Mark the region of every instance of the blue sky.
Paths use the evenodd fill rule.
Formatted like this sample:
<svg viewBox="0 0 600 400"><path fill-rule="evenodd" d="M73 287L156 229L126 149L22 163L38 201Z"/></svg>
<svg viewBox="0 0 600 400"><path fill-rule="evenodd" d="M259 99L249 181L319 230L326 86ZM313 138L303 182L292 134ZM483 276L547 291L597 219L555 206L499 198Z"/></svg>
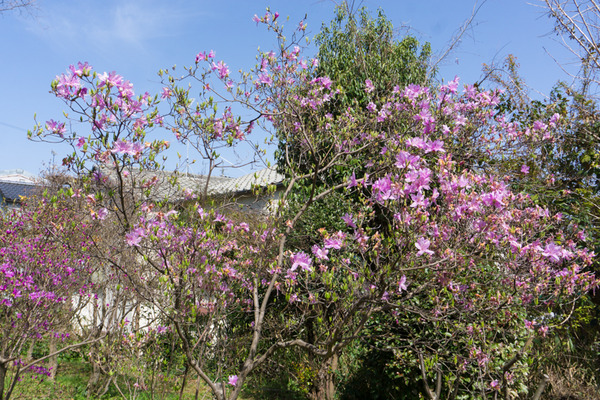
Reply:
<svg viewBox="0 0 600 400"><path fill-rule="evenodd" d="M12 12L0 15L0 170L21 168L36 175L53 161L52 151L58 164L69 149L61 146L28 142L25 132L34 125L34 113L39 122L61 119L65 106L49 92L50 82L71 64L86 60L99 72L115 70L135 85L136 93L161 91L157 70L173 66L191 65L198 51L214 49L218 58L228 63L233 71L250 68L254 64L257 47L267 51L274 46L273 37L251 20L253 14L262 14L267 6L290 19L288 26L293 27L306 13L309 37L316 35L322 23L330 21L334 14L335 5L332 1L246 0L197 1L174 0L38 0L38 8L30 15ZM439 76L446 81L460 75L462 83L472 83L480 79L482 63L501 62L509 53L517 56L522 75L532 89L531 96L540 98L549 93L556 81L570 78L552 58L558 59L568 70L573 64L573 57L563 49L552 31L552 21L544 15L538 0L488 0L481 7L472 25L458 46L441 66ZM381 6L401 37L406 32L431 43L434 53L442 52L456 31L471 14L475 0L366 0L362 3L373 13ZM192 166L191 172L202 173L202 166ZM314 54L314 48L308 48L308 54Z"/></svg>

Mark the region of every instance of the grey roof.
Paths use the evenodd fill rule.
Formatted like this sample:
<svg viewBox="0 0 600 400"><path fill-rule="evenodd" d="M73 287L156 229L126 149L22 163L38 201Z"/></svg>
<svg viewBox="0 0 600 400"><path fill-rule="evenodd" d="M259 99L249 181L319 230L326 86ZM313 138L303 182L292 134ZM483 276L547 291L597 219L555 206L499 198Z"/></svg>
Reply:
<svg viewBox="0 0 600 400"><path fill-rule="evenodd" d="M139 179L151 179L155 176L160 182L156 187L154 195L159 198L164 197L168 197L172 199L176 199L180 197L183 190L190 190L196 193L202 193L206 189L209 196L215 196L236 195L245 194L251 191L253 186L257 185L262 187L270 185L279 185L283 180L283 176L277 173L274 167L262 169L252 173L236 178L217 176L211 176L209 180L208 187L206 188L207 176L167 171L137 171L135 176ZM176 174L176 186L172 186L170 183ZM111 170L105 172L111 175Z"/></svg>
<svg viewBox="0 0 600 400"><path fill-rule="evenodd" d="M4 181L0 181L0 194L5 202L10 203L19 203L21 197L27 197L31 195L38 187L37 185L29 183L18 182Z"/></svg>
<svg viewBox="0 0 600 400"><path fill-rule="evenodd" d="M233 194L243 194L251 191L254 186L259 186L264 187L270 185L278 185L282 183L284 177L275 170L272 166L271 168L264 168L258 171L236 178L229 178L231 179L219 183L215 183L211 193L216 195Z"/></svg>

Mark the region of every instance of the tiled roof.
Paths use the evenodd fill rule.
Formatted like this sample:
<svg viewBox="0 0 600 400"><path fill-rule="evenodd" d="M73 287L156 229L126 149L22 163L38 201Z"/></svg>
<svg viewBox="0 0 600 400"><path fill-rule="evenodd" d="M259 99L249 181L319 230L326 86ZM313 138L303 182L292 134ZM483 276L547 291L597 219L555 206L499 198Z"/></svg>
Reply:
<svg viewBox="0 0 600 400"><path fill-rule="evenodd" d="M211 194L219 195L230 194L241 194L251 191L253 187L257 185L262 187L270 185L277 185L281 183L284 177L273 168L265 168L258 171L236 178L231 178L223 182L214 184Z"/></svg>
<svg viewBox="0 0 600 400"><path fill-rule="evenodd" d="M208 184L207 193L210 196L218 196L244 194L252 190L253 185L265 186L272 185L279 185L283 180L283 176L277 173L274 168L265 168L255 172L236 178L217 176L211 176ZM158 198L167 197L174 199L182 196L182 190L190 190L196 193L200 193L204 192L207 178L205 175L185 174L176 172L162 171L143 171L136 174L137 178L143 180L148 179L157 178L159 183L155 186L156 190L154 195ZM170 183L175 173L177 176L175 187Z"/></svg>
<svg viewBox="0 0 600 400"><path fill-rule="evenodd" d="M10 203L20 203L20 196L27 197L33 193L38 187L37 185L29 183L16 182L4 181L0 181L0 194L5 202Z"/></svg>

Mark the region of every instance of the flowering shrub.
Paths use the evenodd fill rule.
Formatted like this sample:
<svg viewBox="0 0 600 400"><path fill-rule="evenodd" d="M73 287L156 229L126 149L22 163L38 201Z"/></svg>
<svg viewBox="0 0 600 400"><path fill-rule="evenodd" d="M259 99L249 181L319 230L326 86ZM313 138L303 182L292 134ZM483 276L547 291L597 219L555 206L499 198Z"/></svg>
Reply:
<svg viewBox="0 0 600 400"><path fill-rule="evenodd" d="M30 199L20 210L2 214L0 220L0 327L0 398L9 399L16 383L26 371L50 376L50 371L39 363L45 359L27 360L23 358L23 348L33 341L44 339L64 341L71 336L70 320L79 308L74 299L86 297L94 290L90 275L95 271L86 252L92 241L89 235L92 222L78 219L64 198L55 197L51 199ZM7 371L12 371L10 381L6 381ZM70 343L69 348L78 346ZM75 343L85 342L84 338Z"/></svg>
<svg viewBox="0 0 600 400"><path fill-rule="evenodd" d="M50 121L31 136L69 142L75 150L64 163L83 178L84 186L75 195L88 196L91 216L115 225L121 242L102 250L126 285L159 311L179 339L187 365L205 381L217 399L236 398L253 370L282 348L298 347L323 360L317 375L324 389L319 395L330 396L338 358L348 344L361 335L376 315L390 324L383 335L395 344L398 357L410 356L421 373L427 397L435 398L427 383L436 375L444 378L443 392L483 398L496 391L522 393L529 369L523 358L532 337L543 338L552 327L568 317L570 305L598 282L586 269L593 255L584 248L584 233L534 203L525 193L512 193L508 178L488 173L507 150L525 151L527 140L551 140L557 118L522 127L495 113L498 92L483 92L470 85L460 89L458 79L436 89L414 85L394 88L390 94L374 90L371 80L363 83L369 102L333 115L323 111L341 93L330 78L313 74L318 61L305 59L293 36L291 45L285 44L277 13L254 18L275 32L281 43L278 51L259 53L257 67L235 80L229 67L212 52L200 52L181 79L161 70L165 85L160 96L172 109L158 115L159 96L133 96L133 85L115 73L95 74L87 64L79 64L53 82L53 91L90 126L87 139L66 131L64 122ZM296 145L301 158L283 166L290 176L276 212L260 222L241 222L184 195L168 198L160 190L157 157L169 141L145 142L146 131L154 126L168 126L177 139L194 145L213 171L217 163L219 149L251 143L257 127L277 133L279 140ZM332 230L325 226L313 232L308 250L287 246L287 241L309 204L340 193L353 199L354 209L339 217L342 229ZM286 200L299 183L312 188L305 204L292 215L285 214ZM358 158L364 163L340 182L322 181L322 176ZM253 115L247 119L235 116L234 109L242 106ZM118 249L124 244L136 257L124 259ZM199 97L192 103L190 82L199 85ZM176 208L172 203L186 197L189 205ZM301 36L306 26L301 22L296 33ZM303 329L309 322L313 328L309 336Z"/></svg>

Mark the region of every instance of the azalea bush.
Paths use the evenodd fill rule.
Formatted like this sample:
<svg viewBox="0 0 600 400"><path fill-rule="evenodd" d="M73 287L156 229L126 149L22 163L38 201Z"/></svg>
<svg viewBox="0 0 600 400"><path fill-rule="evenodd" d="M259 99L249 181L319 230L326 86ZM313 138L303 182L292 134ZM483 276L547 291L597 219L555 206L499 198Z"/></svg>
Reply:
<svg viewBox="0 0 600 400"><path fill-rule="evenodd" d="M268 12L254 20L272 30L280 41L277 50L259 53L257 67L234 78L229 66L212 52L199 52L183 76L161 70L164 86L160 95L134 95L133 86L117 73L97 74L87 63L72 67L51 84L54 93L71 109L85 134L66 130L67 122L49 121L32 132L31 137L68 142L74 150L63 162L80 179L71 193L87 201L87 217L112 228L113 240L97 241L96 254L109 267L115 284L113 294L127 290L122 307L147 307L159 315L158 321L175 335L188 369L205 382L217 399L236 399L252 373L282 349L298 349L318 361L310 393L315 398L334 398L340 357L351 343L369 332L393 352L397 368L419 372L422 395L428 397L485 398L503 393L506 398L519 396L531 387L529 352L533 340L542 340L553 328L568 319L574 303L598 282L587 270L593 256L585 247L585 232L534 203L526 193L511 192L510 178L489 173L507 149L526 150L525 141L551 140L558 116L531 125L512 123L495 111L499 93L482 91L454 80L437 88L413 85L378 91L368 78L363 85L365 104L356 103L333 115L326 110L344 92L329 77L317 75L318 60L304 57L300 45L306 25L303 20L287 42L277 13ZM271 214L242 220L223 208L207 206L208 182L195 192L180 189L176 175L161 172L160 158L171 139L195 145L212 172L217 167L220 150L248 145L257 148L259 130L296 148L280 147L287 177L286 186ZM308 232L310 245L289 241L310 205L335 196L352 201L335 216L339 225L325 224ZM307 192L305 203L290 214L287 207L290 195L299 185ZM150 131L163 127L164 136L150 142L145 139ZM329 179L335 171L346 171L340 180ZM372 329L374 320L386 322L378 331ZM361 168L346 170L358 157ZM302 164L285 154L301 154Z"/></svg>
<svg viewBox="0 0 600 400"><path fill-rule="evenodd" d="M47 199L29 199L20 209L3 213L0 218L0 326L0 399L10 399L17 383L21 381L25 373L32 373L34 377L42 379L52 376L55 372L44 362L63 351L90 343L92 339L75 335L71 328L71 321L95 289L90 277L95 271L95 265L86 253L91 243L91 232L93 221L82 219L69 206L69 201L62 196L54 196ZM61 346L46 354L28 359L23 351L38 341L58 342Z"/></svg>

